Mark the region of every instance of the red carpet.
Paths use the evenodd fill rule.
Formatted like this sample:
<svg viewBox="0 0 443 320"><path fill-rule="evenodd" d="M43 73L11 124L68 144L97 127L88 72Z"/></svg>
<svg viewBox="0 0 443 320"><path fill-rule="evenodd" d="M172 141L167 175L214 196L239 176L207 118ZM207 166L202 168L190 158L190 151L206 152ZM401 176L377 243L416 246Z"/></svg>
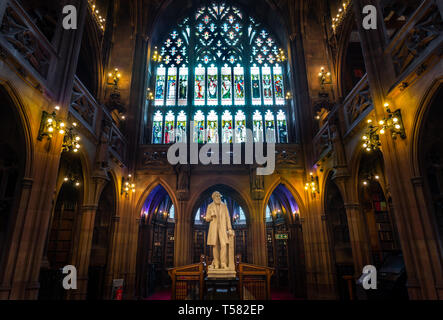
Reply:
<svg viewBox="0 0 443 320"><path fill-rule="evenodd" d="M271 293L271 300L299 300L289 292L285 291L276 290L272 290ZM158 290L152 295L148 298L145 300L152 300L157 301L170 300L171 298L171 293L170 289L164 289L162 290Z"/></svg>
<svg viewBox="0 0 443 320"><path fill-rule="evenodd" d="M152 295L145 300L153 300L158 301L167 300L171 300L171 289L161 289L163 290L158 290Z"/></svg>

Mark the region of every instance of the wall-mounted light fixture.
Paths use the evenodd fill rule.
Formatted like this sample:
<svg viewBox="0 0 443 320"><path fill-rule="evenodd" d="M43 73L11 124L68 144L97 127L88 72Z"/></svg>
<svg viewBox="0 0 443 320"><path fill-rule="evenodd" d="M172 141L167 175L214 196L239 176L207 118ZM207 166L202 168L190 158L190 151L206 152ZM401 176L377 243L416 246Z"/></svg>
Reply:
<svg viewBox="0 0 443 320"><path fill-rule="evenodd" d="M339 6L338 10L335 16L332 17L332 28L334 33L335 33L337 29L341 24L342 23L348 9L350 5L351 0L344 0L341 6Z"/></svg>
<svg viewBox="0 0 443 320"><path fill-rule="evenodd" d="M385 103L387 115L384 119L379 121L378 125L374 125L372 120L370 119L367 121L369 125L365 133L362 138L364 142L362 147L369 152L374 151L379 149L381 145L380 140L380 135L385 135L389 130L393 139L396 140L399 135L402 139L406 139L406 135L403 123L402 118L401 110L399 109L393 112L391 111L389 103Z"/></svg>
<svg viewBox="0 0 443 320"><path fill-rule="evenodd" d="M63 182L65 184L70 184L75 187L78 188L81 186L81 180L73 175L71 174L69 174L64 177Z"/></svg>
<svg viewBox="0 0 443 320"><path fill-rule="evenodd" d="M283 62L287 59L285 54L284 50L280 48L279 51L279 52L276 57L277 58L277 62Z"/></svg>
<svg viewBox="0 0 443 320"><path fill-rule="evenodd" d="M41 141L43 140L43 137L46 137L51 140L54 134L59 134L64 135L66 130L64 122L58 119L55 111L50 113L43 111L38 135L38 140ZM60 109L57 105L54 109L58 110Z"/></svg>
<svg viewBox="0 0 443 320"><path fill-rule="evenodd" d="M104 32L105 28L106 19L105 18L101 16L100 12L95 3L95 1L91 0L87 1L89 2L91 12L95 19L101 31Z"/></svg>
<svg viewBox="0 0 443 320"><path fill-rule="evenodd" d="M381 145L380 138L377 127L373 125L373 122L370 118L367 122L368 126L362 138L363 142L363 143L362 147L368 152L375 151L379 149Z"/></svg>
<svg viewBox="0 0 443 320"><path fill-rule="evenodd" d="M122 196L123 194L127 196L131 193L135 193L136 191L136 185L135 183L132 175L128 175L128 178L122 177L122 183L121 192Z"/></svg>
<svg viewBox="0 0 443 320"><path fill-rule="evenodd" d="M113 71L108 73L108 77L107 81L108 85L112 85L117 88L118 86L118 84L122 76L118 68L115 68Z"/></svg>
<svg viewBox="0 0 443 320"><path fill-rule="evenodd" d="M310 181L305 184L305 189L306 191L310 191L314 197L318 193L319 195L320 191L319 186L319 181L318 176L314 176L314 175L311 171L309 180Z"/></svg>
<svg viewBox="0 0 443 320"><path fill-rule="evenodd" d="M154 100L154 96L153 92L149 87L147 90L147 97L146 95L147 100L152 101Z"/></svg>
<svg viewBox="0 0 443 320"><path fill-rule="evenodd" d="M162 56L158 53L158 48L156 47L154 47L154 50L152 60L155 62L159 62L159 64L162 60Z"/></svg>
<svg viewBox="0 0 443 320"><path fill-rule="evenodd" d="M81 147L80 141L81 139L79 135L75 132L75 128L77 127L77 123L74 122L70 128L66 129L66 132L64 138L62 152L68 152L73 151L71 152L77 153Z"/></svg>
<svg viewBox="0 0 443 320"><path fill-rule="evenodd" d="M368 174L362 181L362 185L365 187L367 187L369 186L371 182L378 181L376 182L380 181L380 175L371 173L372 174Z"/></svg>
<svg viewBox="0 0 443 320"><path fill-rule="evenodd" d="M286 99L287 100L291 100L293 98L292 93L288 91L286 94L285 100Z"/></svg>
<svg viewBox="0 0 443 320"><path fill-rule="evenodd" d="M318 76L319 76L320 83L322 87L322 88L327 84L332 84L332 78L331 73L326 71L324 67L321 67L321 70Z"/></svg>

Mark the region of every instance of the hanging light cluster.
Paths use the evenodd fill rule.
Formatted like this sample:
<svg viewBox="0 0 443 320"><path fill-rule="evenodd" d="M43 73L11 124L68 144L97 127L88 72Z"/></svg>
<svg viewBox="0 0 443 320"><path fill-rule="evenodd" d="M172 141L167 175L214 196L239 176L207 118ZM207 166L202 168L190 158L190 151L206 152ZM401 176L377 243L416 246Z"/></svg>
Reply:
<svg viewBox="0 0 443 320"><path fill-rule="evenodd" d="M152 101L154 100L154 96L153 92L149 87L147 90L147 100Z"/></svg>
<svg viewBox="0 0 443 320"><path fill-rule="evenodd" d="M339 6L338 11L335 16L332 17L332 28L334 32L335 33L337 29L341 24L342 23L347 11L349 8L351 4L351 0L346 0L341 4L343 5Z"/></svg>
<svg viewBox="0 0 443 320"><path fill-rule="evenodd" d="M320 193L319 187L318 176L314 176L314 175L311 171L310 175L310 179L309 182L306 183L305 188L306 191L309 191L315 196L316 193Z"/></svg>
<svg viewBox="0 0 443 320"><path fill-rule="evenodd" d="M95 3L95 1L89 0L89 5L91 12L95 19L101 31L104 32L105 30L106 19L105 18L101 16L100 12L97 7Z"/></svg>
<svg viewBox="0 0 443 320"><path fill-rule="evenodd" d="M155 62L159 62L159 64L162 60L162 56L158 53L158 48L156 47L155 46L153 55L152 60Z"/></svg>
<svg viewBox="0 0 443 320"><path fill-rule="evenodd" d="M277 62L282 62L286 61L287 58L286 57L285 53L283 49L279 48L279 52L276 56L277 60Z"/></svg>
<svg viewBox="0 0 443 320"><path fill-rule="evenodd" d="M65 135L65 123L57 118L56 110L57 111L61 110L59 106L56 106L54 111L51 113L44 111L42 113L42 117L38 136L38 140L42 140L45 135L48 139L52 139L54 134L58 134Z"/></svg>
<svg viewBox="0 0 443 320"><path fill-rule="evenodd" d="M64 177L64 183L66 184L70 184L78 188L79 187L81 186L81 183L79 178L75 177L71 174L70 174Z"/></svg>
<svg viewBox="0 0 443 320"><path fill-rule="evenodd" d="M372 120L370 119L367 121L369 125L365 133L362 138L364 142L362 147L368 152L378 150L381 146L380 135L384 135L389 130L394 141L399 136L403 139L407 138L406 137L402 119L401 110L391 111L389 103L385 103L387 115L384 119L379 121L378 125L374 125Z"/></svg>
<svg viewBox="0 0 443 320"><path fill-rule="evenodd" d="M74 122L72 125L73 127L68 128L64 137L63 146L63 147L62 151L67 152L71 152L77 153L81 147L80 142L81 139L79 135L75 133L75 128L77 127L77 123Z"/></svg>
<svg viewBox="0 0 443 320"><path fill-rule="evenodd" d="M118 84L122 76L118 68L114 68L114 70L113 71L108 73L108 84L113 86L118 87Z"/></svg>
<svg viewBox="0 0 443 320"><path fill-rule="evenodd" d="M136 185L133 180L133 177L130 173L127 178L123 177L122 180L122 189L121 194L129 195L130 192L135 193L136 191Z"/></svg>
<svg viewBox="0 0 443 320"><path fill-rule="evenodd" d="M381 179L379 174L373 173L369 173L364 177L362 181L362 185L365 187L367 187L369 186L371 182L379 182L380 180Z"/></svg>

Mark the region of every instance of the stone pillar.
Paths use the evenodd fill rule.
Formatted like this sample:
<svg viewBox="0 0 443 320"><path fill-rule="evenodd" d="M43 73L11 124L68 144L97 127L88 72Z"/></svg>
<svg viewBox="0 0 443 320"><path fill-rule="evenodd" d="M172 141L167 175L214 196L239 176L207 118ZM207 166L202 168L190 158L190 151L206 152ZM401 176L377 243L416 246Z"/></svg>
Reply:
<svg viewBox="0 0 443 320"><path fill-rule="evenodd" d="M112 281L115 277L115 273L117 268L118 256L118 246L116 245L118 241L119 226L120 218L119 216L113 216L112 219L111 242L110 241L108 260L108 264L106 272L104 284L105 286L104 295L104 299L111 299L112 289Z"/></svg>
<svg viewBox="0 0 443 320"><path fill-rule="evenodd" d="M68 293L68 300L86 300L87 296L88 273L89 269L89 264L94 226L95 218L97 209L97 205L85 205L81 207L81 211L79 219L79 224L78 235L73 238L76 239L74 255L71 264L77 268L77 290L70 290Z"/></svg>
<svg viewBox="0 0 443 320"><path fill-rule="evenodd" d="M78 300L85 300L87 296L87 285L88 281L89 265L92 243L96 213L98 208L98 204L103 190L108 180L103 176L101 177L94 177L91 187L91 193L89 197L92 202L92 204L82 206L78 224L78 228L74 237L74 246L71 264L77 268L77 279L78 289L69 291L68 295L69 299Z"/></svg>
<svg viewBox="0 0 443 320"><path fill-rule="evenodd" d="M178 213L176 209L175 243L174 254L174 267L183 266L192 263L192 257L191 253L192 243L192 233L191 218L185 211L187 203L186 201L179 201Z"/></svg>
<svg viewBox="0 0 443 320"><path fill-rule="evenodd" d="M252 258L252 264L267 266L266 233L266 229L264 217L261 213L260 209L262 206L262 201L258 200L253 200L253 210L250 214L249 219L249 237L248 242L250 246L251 250Z"/></svg>
<svg viewBox="0 0 443 320"><path fill-rule="evenodd" d="M352 248L352 252L354 264L355 278L360 277L364 266L370 264L371 260L369 249L369 240L367 236L365 219L358 203L345 203L345 206L350 236L350 240Z"/></svg>

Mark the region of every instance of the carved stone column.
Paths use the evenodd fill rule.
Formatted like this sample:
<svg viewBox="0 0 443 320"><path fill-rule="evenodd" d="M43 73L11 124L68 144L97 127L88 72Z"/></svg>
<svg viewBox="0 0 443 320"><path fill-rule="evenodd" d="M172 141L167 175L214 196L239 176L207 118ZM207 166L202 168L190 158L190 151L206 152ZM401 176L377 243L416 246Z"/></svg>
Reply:
<svg viewBox="0 0 443 320"><path fill-rule="evenodd" d="M105 177L95 177L93 179L91 199L93 203L89 205L84 205L81 209L79 220L79 226L77 230L77 234L74 238L75 240L72 260L71 264L77 268L77 276L78 290L69 291L69 299L80 300L85 300L87 295L87 289L89 266L95 219L100 197L105 186L108 181Z"/></svg>
<svg viewBox="0 0 443 320"><path fill-rule="evenodd" d="M192 263L191 246L192 248L192 232L191 217L185 213L187 202L183 201L179 201L179 206L178 211L176 210L175 242L174 253L174 265L175 267L187 265Z"/></svg>
<svg viewBox="0 0 443 320"><path fill-rule="evenodd" d="M118 248L116 244L118 240L119 225L120 219L119 215L112 217L111 234L111 241L109 245L109 249L108 264L106 272L105 279L104 299L111 299L112 289L112 281L115 277L115 273L117 268L118 262Z"/></svg>
<svg viewBox="0 0 443 320"><path fill-rule="evenodd" d="M251 248L250 252L252 253L252 263L258 265L267 266L266 234L266 230L265 221L263 216L260 211L261 206L263 201L254 199L253 204L252 212L250 212L249 221L249 235L248 244Z"/></svg>
<svg viewBox="0 0 443 320"><path fill-rule="evenodd" d="M364 266L368 265L371 261L369 249L369 240L367 236L365 219L361 210L360 204L356 203L345 203L345 206L352 249L354 264L355 276L358 277L361 275Z"/></svg>

